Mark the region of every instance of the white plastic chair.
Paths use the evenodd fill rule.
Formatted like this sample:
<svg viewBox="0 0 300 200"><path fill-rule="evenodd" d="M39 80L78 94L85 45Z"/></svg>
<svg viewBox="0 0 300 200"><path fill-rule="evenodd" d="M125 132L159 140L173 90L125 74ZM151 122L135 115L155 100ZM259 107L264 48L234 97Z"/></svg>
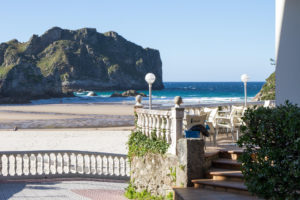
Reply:
<svg viewBox="0 0 300 200"><path fill-rule="evenodd" d="M214 145L216 142L216 118L218 115L218 108L205 108L204 111L205 112L210 114L207 116L206 123L209 127L210 128L209 130L210 136L210 140L211 142L211 138L213 135Z"/></svg>
<svg viewBox="0 0 300 200"><path fill-rule="evenodd" d="M230 133L231 131L233 142L236 138L237 141L239 137L239 129L242 123L241 117L244 115L245 108L243 107L232 106L231 111L229 116L221 117L220 116L216 117L216 132L214 140L214 144L216 145L216 138L219 132L219 128L225 128L230 129ZM236 132L236 137L234 137L234 132Z"/></svg>

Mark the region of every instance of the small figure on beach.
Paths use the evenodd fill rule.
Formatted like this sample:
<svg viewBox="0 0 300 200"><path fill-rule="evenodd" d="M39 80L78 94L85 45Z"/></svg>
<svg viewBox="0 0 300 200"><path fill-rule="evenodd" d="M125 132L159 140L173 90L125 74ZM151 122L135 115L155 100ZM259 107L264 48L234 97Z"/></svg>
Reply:
<svg viewBox="0 0 300 200"><path fill-rule="evenodd" d="M18 129L18 127L16 125L13 129L13 131L17 131Z"/></svg>

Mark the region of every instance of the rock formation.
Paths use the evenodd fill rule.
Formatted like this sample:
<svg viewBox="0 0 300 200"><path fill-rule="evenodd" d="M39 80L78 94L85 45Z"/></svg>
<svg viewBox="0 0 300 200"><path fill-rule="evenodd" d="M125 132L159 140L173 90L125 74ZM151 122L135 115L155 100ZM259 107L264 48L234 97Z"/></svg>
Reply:
<svg viewBox="0 0 300 200"><path fill-rule="evenodd" d="M33 35L28 42L22 43L15 40L0 44L0 102L5 99L9 102L15 102L26 101L30 99L58 97L68 95L72 95L74 91L87 90L99 91L104 90L148 89L148 86L144 79L145 75L149 72L156 74L156 81L153 86L153 89L163 89L162 76L162 64L158 50L147 48L143 48L125 39L115 32L99 33L95 29L89 28L85 28L73 31L55 27L45 32L42 36Z"/></svg>
<svg viewBox="0 0 300 200"><path fill-rule="evenodd" d="M110 97L134 97L138 95L142 96L143 97L147 97L147 95L143 93L138 93L137 91L133 90L128 90L122 93L118 93L118 92L113 93Z"/></svg>

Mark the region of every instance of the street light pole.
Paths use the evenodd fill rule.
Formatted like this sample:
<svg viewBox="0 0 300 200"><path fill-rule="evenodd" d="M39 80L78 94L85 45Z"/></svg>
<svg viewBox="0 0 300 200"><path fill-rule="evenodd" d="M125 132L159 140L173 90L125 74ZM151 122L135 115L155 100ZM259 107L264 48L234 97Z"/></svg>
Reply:
<svg viewBox="0 0 300 200"><path fill-rule="evenodd" d="M152 85L155 81L156 78L154 74L152 73L147 73L145 77L145 81L148 83L149 87L149 108L151 111L152 107Z"/></svg>
<svg viewBox="0 0 300 200"><path fill-rule="evenodd" d="M247 105L247 82L244 82L244 89L245 103L245 108Z"/></svg>
<svg viewBox="0 0 300 200"><path fill-rule="evenodd" d="M246 108L247 106L247 83L249 79L248 75L247 74L243 74L242 76L241 74L241 79L243 83L244 81L244 99L245 97L244 102Z"/></svg>
<svg viewBox="0 0 300 200"><path fill-rule="evenodd" d="M151 111L152 107L152 84L149 84L149 108Z"/></svg>

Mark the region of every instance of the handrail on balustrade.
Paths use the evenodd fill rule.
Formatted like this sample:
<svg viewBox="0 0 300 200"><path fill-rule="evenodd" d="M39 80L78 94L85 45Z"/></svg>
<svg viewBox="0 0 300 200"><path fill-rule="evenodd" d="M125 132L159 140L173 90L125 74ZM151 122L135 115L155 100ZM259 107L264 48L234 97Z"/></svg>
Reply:
<svg viewBox="0 0 300 200"><path fill-rule="evenodd" d="M11 154L9 155L18 154L44 154L49 153L47 154L55 153L59 154L60 153L71 153L78 154L95 155L100 155L100 154L104 156L121 157L126 157L127 159L127 155L125 154L118 154L114 153L100 152L84 151L74 150L31 150L29 151L0 151L0 155L3 154Z"/></svg>
<svg viewBox="0 0 300 200"><path fill-rule="evenodd" d="M169 110L153 110L141 108L137 108L139 109L136 109L136 113L139 114L147 114L156 115L167 116L171 116L171 111Z"/></svg>

